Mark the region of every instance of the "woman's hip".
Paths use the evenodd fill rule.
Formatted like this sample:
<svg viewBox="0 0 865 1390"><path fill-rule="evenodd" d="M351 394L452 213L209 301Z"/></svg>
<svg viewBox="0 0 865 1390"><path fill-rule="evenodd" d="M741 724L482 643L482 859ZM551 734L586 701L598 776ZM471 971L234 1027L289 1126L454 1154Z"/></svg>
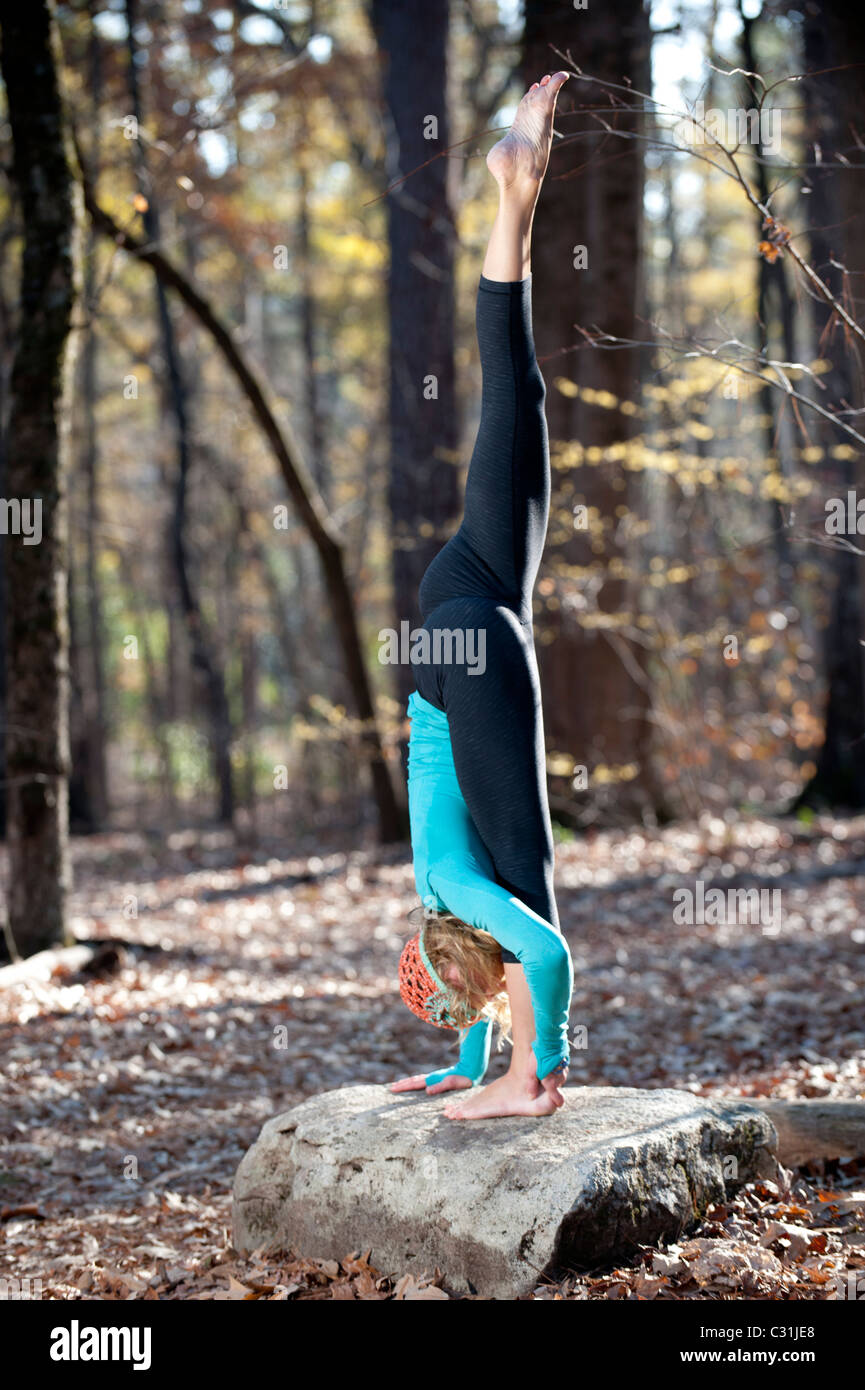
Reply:
<svg viewBox="0 0 865 1390"><path fill-rule="evenodd" d="M447 694L450 689L470 688L472 696L481 702L495 690L497 699L501 698L502 685L512 684L514 691L534 694L537 688L537 669L531 624L522 621L514 610L494 599L470 595L448 599L431 611L421 629L416 632L412 650L412 659L417 687L421 695L439 708L447 710Z"/></svg>

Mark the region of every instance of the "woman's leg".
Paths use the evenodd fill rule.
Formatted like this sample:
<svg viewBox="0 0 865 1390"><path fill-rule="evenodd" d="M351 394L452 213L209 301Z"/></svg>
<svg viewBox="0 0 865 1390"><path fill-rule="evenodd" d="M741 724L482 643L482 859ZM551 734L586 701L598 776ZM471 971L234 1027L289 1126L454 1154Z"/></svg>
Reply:
<svg viewBox="0 0 865 1390"><path fill-rule="evenodd" d="M542 381L533 352L530 315L530 236L535 204L549 153L555 99L565 73L536 85L522 101L512 132L489 154L488 165L499 183L500 203L486 258L479 297L478 328L484 372L482 422L467 485L465 518L460 531L471 554L485 563L501 606L491 607L487 628L487 668L481 676L455 666L441 673L443 705L448 714L456 771L469 811L493 859L500 882L558 927L552 884L552 841L546 788L540 695L531 629L531 592L545 536L549 495L549 471ZM513 1050L508 1074L466 1099L455 1099L444 1108L451 1119L468 1119L510 1114L545 1114L562 1105L561 1076L537 1079L532 1049L534 1018L523 968L511 958L504 963L512 1017Z"/></svg>
<svg viewBox="0 0 865 1390"><path fill-rule="evenodd" d="M532 333L529 247L532 219L549 148L556 95L566 77L558 73L523 97L512 131L491 151L487 162L499 181L499 204L478 289L476 322L483 381L480 423L468 473L462 525L428 567L420 587L420 609L426 620L443 601L470 595L491 598L512 608L523 622L531 623L531 595L546 535L550 487L547 431L544 410L545 385L536 361Z"/></svg>
<svg viewBox="0 0 865 1390"><path fill-rule="evenodd" d="M552 839L546 789L540 691L533 643L531 597L546 535L550 480L543 380L536 361L531 324L531 280L506 278L529 272L531 223L549 150L556 97L567 76L562 72L535 85L521 103L512 131L490 152L487 163L499 182L499 208L491 234L478 293L477 326L483 377L481 420L468 474L463 525L428 568L419 594L428 630L486 627L487 665L482 675L462 667L417 667L416 680L420 695L448 714L457 775L473 820L493 860L499 882L555 926L559 926L552 886Z"/></svg>
<svg viewBox="0 0 865 1390"><path fill-rule="evenodd" d="M471 818L492 859L498 882L557 929L559 922L553 887L553 840L547 793L541 692L531 628L521 623L512 609L485 599L455 599L440 608L435 618L452 629L473 629L484 633L484 666L482 674L463 664L440 667L436 673L443 706L447 713L455 770ZM504 961L517 959L503 951Z"/></svg>
<svg viewBox="0 0 865 1390"><path fill-rule="evenodd" d="M482 675L471 675L463 665L444 668L443 687L456 773L469 813L492 859L498 881L528 907L559 928L553 885L553 844L547 797L544 742L540 693L531 635L508 608L469 598L446 605L440 611L452 619L464 604L466 619L486 626L486 669ZM511 1015L513 1045L507 1074L464 1100L448 1104L445 1111L452 1119L469 1119L511 1114L548 1114L564 1102L560 1087L567 1074L539 1080L532 1046L535 1036L535 1019L525 973L516 956L502 949Z"/></svg>
<svg viewBox="0 0 865 1390"><path fill-rule="evenodd" d="M482 373L482 393L480 421L467 476L462 524L426 569L419 591L419 605L425 620L442 604L456 597L471 596L491 599L511 607L524 621L531 622L531 595L544 544L550 496L549 451L544 407L545 387L535 356L531 322L531 279L503 283L482 277L477 290L476 327Z"/></svg>

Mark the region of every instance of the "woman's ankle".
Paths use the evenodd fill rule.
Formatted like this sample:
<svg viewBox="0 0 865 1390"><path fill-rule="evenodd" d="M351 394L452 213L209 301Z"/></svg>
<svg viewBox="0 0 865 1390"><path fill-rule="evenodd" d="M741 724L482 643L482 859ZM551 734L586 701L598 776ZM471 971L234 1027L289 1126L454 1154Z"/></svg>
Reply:
<svg viewBox="0 0 865 1390"><path fill-rule="evenodd" d="M536 1064L533 1052L530 1047L526 1053L521 1052L512 1054L507 1075L515 1082L526 1085L537 1084Z"/></svg>

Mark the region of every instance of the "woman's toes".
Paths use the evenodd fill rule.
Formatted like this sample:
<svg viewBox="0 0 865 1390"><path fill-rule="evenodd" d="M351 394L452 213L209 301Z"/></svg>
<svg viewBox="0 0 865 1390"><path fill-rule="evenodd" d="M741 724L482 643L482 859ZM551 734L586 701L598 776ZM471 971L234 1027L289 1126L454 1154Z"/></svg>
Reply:
<svg viewBox="0 0 865 1390"><path fill-rule="evenodd" d="M539 87L539 83L535 82L536 83L533 83L529 89L529 93L534 91Z"/></svg>
<svg viewBox="0 0 865 1390"><path fill-rule="evenodd" d="M540 85L543 86L548 84L550 80L550 75L548 74L541 79Z"/></svg>

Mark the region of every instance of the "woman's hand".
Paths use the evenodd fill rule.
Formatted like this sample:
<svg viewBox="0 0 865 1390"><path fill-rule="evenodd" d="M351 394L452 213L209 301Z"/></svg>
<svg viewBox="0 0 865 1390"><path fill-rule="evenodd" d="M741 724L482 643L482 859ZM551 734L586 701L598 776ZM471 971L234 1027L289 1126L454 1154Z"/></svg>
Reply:
<svg viewBox="0 0 865 1390"><path fill-rule="evenodd" d="M556 1108L560 1108L564 1103L564 1097L560 1088L565 1084L568 1074L568 1066L561 1066L549 1074L541 1080L541 1085L546 1092L552 1096Z"/></svg>
<svg viewBox="0 0 865 1390"><path fill-rule="evenodd" d="M438 1083L428 1088L426 1084L426 1073L400 1079L390 1085L391 1092L400 1092L416 1090L426 1090L430 1095L452 1090L470 1088L473 1084L470 1078L452 1074L445 1077Z"/></svg>

